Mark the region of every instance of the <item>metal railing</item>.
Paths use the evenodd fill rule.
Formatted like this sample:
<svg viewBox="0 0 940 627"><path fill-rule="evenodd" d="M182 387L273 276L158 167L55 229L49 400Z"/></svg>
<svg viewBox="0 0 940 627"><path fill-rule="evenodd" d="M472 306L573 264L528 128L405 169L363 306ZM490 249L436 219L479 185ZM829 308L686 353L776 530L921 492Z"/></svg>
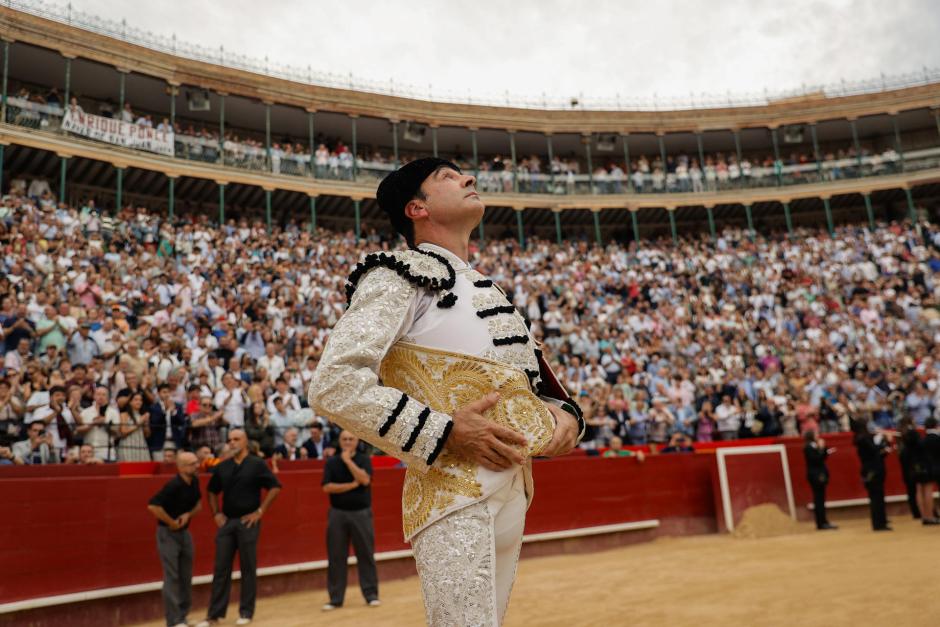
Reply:
<svg viewBox="0 0 940 627"><path fill-rule="evenodd" d="M569 109L588 110L653 111L765 106L778 100L820 94L831 97L876 93L916 86L940 83L940 68L925 68L920 72L878 77L872 79L826 84L803 85L789 89L747 93L723 94L705 93L665 97L657 95L623 98L618 95L601 97L579 94L576 98L541 95L497 94L464 93L400 83L391 80L372 80L346 73L327 72L285 64L274 63L267 58L259 59L227 50L222 45L218 49L178 40L175 34L168 36L129 25L125 19L118 21L74 9L71 4L62 4L40 0L3 0L6 7L176 56L306 84L445 103L476 105L505 106L526 109L560 110Z"/></svg>
<svg viewBox="0 0 940 627"><path fill-rule="evenodd" d="M645 171L627 172L619 168L594 174L575 174L571 172L532 173L519 166L514 173L511 168L498 171L482 169L477 172L478 187L483 193L498 194L515 192L553 195L638 193L642 194L715 192L757 188L776 187L887 175L900 172L940 167L940 145L906 152L902 156L893 150L880 153L795 164L752 165L747 161L717 165L708 163L702 168L691 167L692 159L685 165L673 166L666 171L656 168L656 161ZM285 150L275 146L269 151L260 146L227 140L220 145L218 138L175 133L174 138L174 154L176 158L277 174L330 180L353 181L354 177L351 153L327 156ZM64 133L61 127L63 109L59 106L36 103L17 98L8 98L5 122L49 133ZM360 159L356 163L355 181L374 183L395 168L394 163ZM469 172L474 170L472 164L463 164Z"/></svg>

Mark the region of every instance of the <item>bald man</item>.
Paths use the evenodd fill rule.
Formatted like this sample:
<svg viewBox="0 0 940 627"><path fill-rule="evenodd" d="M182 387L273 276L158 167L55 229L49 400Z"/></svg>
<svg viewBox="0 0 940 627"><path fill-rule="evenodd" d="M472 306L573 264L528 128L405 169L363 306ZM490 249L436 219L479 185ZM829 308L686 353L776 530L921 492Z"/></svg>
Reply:
<svg viewBox="0 0 940 627"><path fill-rule="evenodd" d="M178 473L163 486L161 490L150 499L148 509L157 520L157 546L163 571L163 596L167 627L187 627L187 614L191 606L191 593L193 546L188 527L190 520L201 508L201 494L197 475L199 462L192 452L182 452L177 455Z"/></svg>

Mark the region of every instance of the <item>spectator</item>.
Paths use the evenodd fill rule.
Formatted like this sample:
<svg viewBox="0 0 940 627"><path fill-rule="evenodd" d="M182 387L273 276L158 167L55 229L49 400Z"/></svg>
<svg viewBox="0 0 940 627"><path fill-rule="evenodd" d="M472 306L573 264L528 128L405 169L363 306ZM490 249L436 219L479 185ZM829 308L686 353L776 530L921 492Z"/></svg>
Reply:
<svg viewBox="0 0 940 627"><path fill-rule="evenodd" d="M150 433L147 439L147 444L154 461L159 461L167 447L171 446L177 450L185 448L188 444L187 436L188 424L182 406L173 402L171 389L168 384L164 383L157 386L157 399L149 408Z"/></svg>
<svg viewBox="0 0 940 627"><path fill-rule="evenodd" d="M13 460L17 464L51 464L60 462L53 445L52 434L48 433L43 422L33 422L27 430L28 439L14 443L12 449Z"/></svg>
<svg viewBox="0 0 940 627"><path fill-rule="evenodd" d="M198 401L198 410L189 417L190 431L190 441L193 447L208 446L210 450L215 450L223 443L223 429L225 422L223 412L215 409L213 405L213 400L211 396L202 396Z"/></svg>
<svg viewBox="0 0 940 627"><path fill-rule="evenodd" d="M325 436L323 424L318 421L314 421L310 427L310 436L307 440L303 442L302 446L306 451L306 456L311 459L323 459L332 455L335 453L335 448L331 445L330 440Z"/></svg>
<svg viewBox="0 0 940 627"><path fill-rule="evenodd" d="M109 401L109 393L107 387L99 386L94 389L93 403L82 411L75 430L76 434L83 437L83 442L93 447L96 458L106 461L115 461L116 457L113 436L120 422L120 416L117 408L111 405Z"/></svg>
<svg viewBox="0 0 940 627"><path fill-rule="evenodd" d="M245 425L245 430L250 442L258 442L259 450L263 457L269 458L273 456L275 451L275 429L270 420L264 402L260 401L256 401L250 406Z"/></svg>
<svg viewBox="0 0 940 627"><path fill-rule="evenodd" d="M298 445L298 433L297 429L292 427L287 430L284 435L284 442L274 448L274 456L279 459L288 460L295 460L307 458L308 452L306 448Z"/></svg>
<svg viewBox="0 0 940 627"><path fill-rule="evenodd" d="M623 448L623 440L619 437L615 436L610 439L609 448L601 456L605 458L626 457L637 457L637 460L641 462L645 460L645 456L642 451L634 451Z"/></svg>
<svg viewBox="0 0 940 627"><path fill-rule="evenodd" d="M151 432L149 411L145 408L143 395L140 391L132 394L125 410L120 413L120 426L118 430L120 437L117 444L118 461L151 461L152 457L146 441Z"/></svg>

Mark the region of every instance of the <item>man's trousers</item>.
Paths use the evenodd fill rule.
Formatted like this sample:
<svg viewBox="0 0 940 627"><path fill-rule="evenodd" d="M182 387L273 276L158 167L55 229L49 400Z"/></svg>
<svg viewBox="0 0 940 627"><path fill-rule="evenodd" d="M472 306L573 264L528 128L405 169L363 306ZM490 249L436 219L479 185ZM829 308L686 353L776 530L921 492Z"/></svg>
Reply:
<svg viewBox="0 0 940 627"><path fill-rule="evenodd" d="M527 504L522 470L518 469L511 481L488 498L450 514L421 531L411 542L422 587L428 625L438 627L459 625L463 627L489 627L501 624L506 612L521 547Z"/></svg>

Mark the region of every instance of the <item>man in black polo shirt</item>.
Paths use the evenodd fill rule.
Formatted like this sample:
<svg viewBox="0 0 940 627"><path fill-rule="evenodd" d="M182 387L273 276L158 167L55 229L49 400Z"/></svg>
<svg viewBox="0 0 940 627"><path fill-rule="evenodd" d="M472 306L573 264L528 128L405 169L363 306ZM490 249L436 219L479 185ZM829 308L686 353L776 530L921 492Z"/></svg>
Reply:
<svg viewBox="0 0 940 627"><path fill-rule="evenodd" d="M193 545L188 526L191 519L201 508L201 495L197 476L198 461L194 453L184 452L177 457L178 474L164 485L162 489L149 500L148 509L158 521L157 534L157 545L164 576L163 599L168 627L183 627L187 625L187 616L191 606L191 592Z"/></svg>
<svg viewBox="0 0 940 627"><path fill-rule="evenodd" d="M241 587L238 625L247 625L252 621L255 607L257 558L256 553L261 519L279 493L282 486L262 459L249 454L247 436L241 428L229 431L228 446L232 456L216 466L208 485L210 507L217 525L216 552L210 604L207 619L199 623L199 627L206 627L217 624L226 615L231 585L232 564L236 551L239 555L241 575ZM220 493L224 494L221 510L218 497ZM267 490L263 503L260 496L263 489Z"/></svg>
<svg viewBox="0 0 940 627"><path fill-rule="evenodd" d="M322 607L325 612L342 606L347 585L347 559L351 539L357 560L360 586L368 606L375 607L381 604L378 598L378 584L374 553L374 534L370 487L372 471L371 461L366 454L358 451L358 438L348 431L343 431L339 439L341 453L327 459L322 480L323 491L330 495L327 532L328 570L327 587L330 601Z"/></svg>

